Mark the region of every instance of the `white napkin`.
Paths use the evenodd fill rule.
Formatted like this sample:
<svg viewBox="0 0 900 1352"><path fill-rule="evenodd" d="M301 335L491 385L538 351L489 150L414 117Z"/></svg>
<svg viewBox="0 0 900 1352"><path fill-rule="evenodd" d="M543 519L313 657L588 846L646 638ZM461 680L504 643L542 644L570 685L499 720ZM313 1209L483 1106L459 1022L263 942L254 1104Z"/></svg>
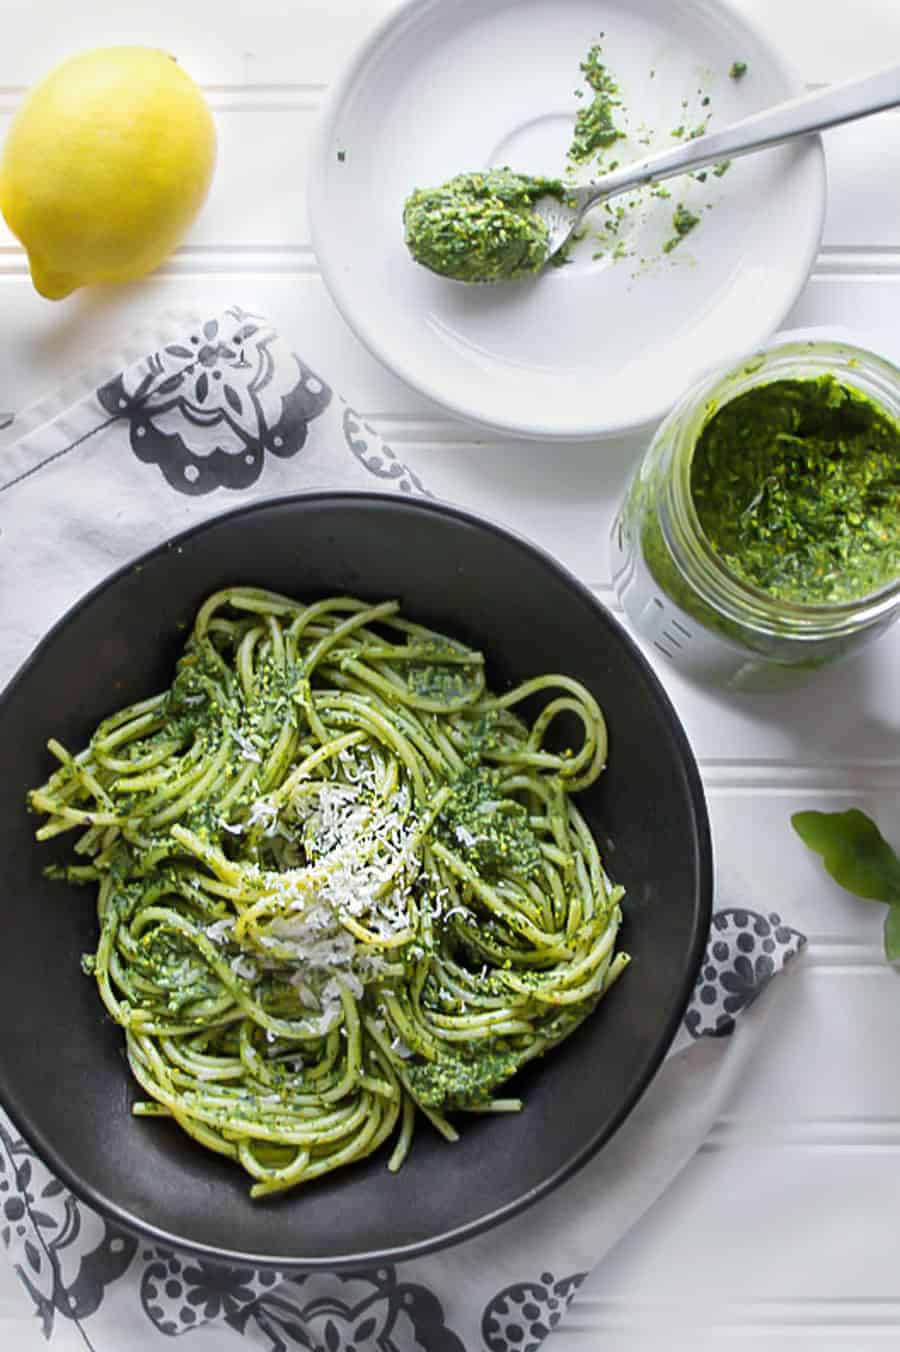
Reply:
<svg viewBox="0 0 900 1352"><path fill-rule="evenodd" d="M408 494L425 492L419 480L326 381L290 349L267 321L235 307L202 323L187 316L165 316L156 330L142 332L121 352L113 354L0 428L0 685L5 682L45 631L77 598L119 566L173 534L237 505L305 490L383 488ZM14 573L29 579L27 595L12 586Z"/></svg>
<svg viewBox="0 0 900 1352"><path fill-rule="evenodd" d="M0 1110L0 1236L47 1341L56 1352L147 1352L184 1333L187 1348L276 1352L533 1352L557 1326L583 1278L654 1202L698 1148L718 1114L758 1035L759 1015L744 1012L806 940L779 918L730 905L714 914L707 952L689 1009L662 1069L625 1125L594 1160L548 1198L483 1236L419 1260L369 1271L289 1277L214 1265L151 1245L108 1224L56 1180ZM178 531L232 505L301 490L363 488L422 494L428 489L313 367L293 353L265 319L234 308L206 321L173 316L24 414L0 415L0 683L12 674L49 626L83 593L117 567ZM28 589L12 585L13 574L30 579Z"/></svg>

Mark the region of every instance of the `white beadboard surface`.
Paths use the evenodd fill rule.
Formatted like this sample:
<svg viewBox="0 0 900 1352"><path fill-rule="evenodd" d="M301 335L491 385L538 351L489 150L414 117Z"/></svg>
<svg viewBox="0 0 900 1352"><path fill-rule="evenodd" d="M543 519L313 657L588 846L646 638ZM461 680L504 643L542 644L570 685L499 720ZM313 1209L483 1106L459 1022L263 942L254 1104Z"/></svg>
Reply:
<svg viewBox="0 0 900 1352"><path fill-rule="evenodd" d="M679 710L703 771L713 826L719 903L780 911L812 939L801 969L773 987L763 1046L723 1118L679 1180L585 1284L547 1352L723 1352L743 1348L866 1352L900 1345L900 973L885 966L880 947L881 907L858 903L833 885L792 834L788 817L799 808L862 805L894 840L900 840L900 627L868 652L790 696L733 699L691 687L650 656ZM0 136L26 85L71 50L134 40L170 48L206 89L220 128L220 163L210 202L185 246L147 283L102 295L82 294L54 307L35 297L21 250L0 225L0 294L5 342L0 350L0 409L20 408L106 345L166 307L213 310L232 301L269 313L286 335L316 331L318 364L438 492L508 523L551 550L611 604L607 529L644 437L565 448L519 443L451 419L382 370L358 344L335 311L318 275L305 217L305 182L314 124L327 86L368 27L391 7L387 0L191 0L123 0L0 0ZM900 356L900 112L828 134L829 208L821 256L789 323L852 327L896 361ZM733 0L733 6L763 25L810 85L835 82L900 60L900 0ZM0 1347L29 1352L44 1345L26 1298L0 1260Z"/></svg>

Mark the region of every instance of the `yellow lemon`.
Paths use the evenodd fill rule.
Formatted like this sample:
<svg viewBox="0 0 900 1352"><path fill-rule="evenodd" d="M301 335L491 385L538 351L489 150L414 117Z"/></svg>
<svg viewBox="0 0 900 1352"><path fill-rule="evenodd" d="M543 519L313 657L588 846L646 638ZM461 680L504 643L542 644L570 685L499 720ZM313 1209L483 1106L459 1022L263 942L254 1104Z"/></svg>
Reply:
<svg viewBox="0 0 900 1352"><path fill-rule="evenodd" d="M95 49L67 59L30 92L13 119L0 161L0 207L8 225L27 250L34 285L43 296L58 300L86 283L132 281L154 269L177 245L205 199L215 164L216 137L211 113L198 87L169 54L155 49L135 46Z"/></svg>

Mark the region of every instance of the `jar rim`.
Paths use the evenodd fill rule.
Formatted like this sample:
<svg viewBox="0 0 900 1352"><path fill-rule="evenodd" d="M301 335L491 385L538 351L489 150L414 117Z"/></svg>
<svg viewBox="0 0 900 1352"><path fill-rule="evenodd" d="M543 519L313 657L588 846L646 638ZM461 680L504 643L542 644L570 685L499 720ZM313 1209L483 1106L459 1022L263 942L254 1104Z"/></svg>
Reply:
<svg viewBox="0 0 900 1352"><path fill-rule="evenodd" d="M873 592L841 602L810 602L777 598L733 573L715 552L699 520L691 490L690 477L694 451L702 431L720 409L744 393L782 379L813 379L830 373L865 396L900 426L900 369L880 355L842 340L785 338L750 353L739 362L713 370L678 402L656 436L672 435L672 459L665 505L669 509L660 513L660 525L672 556L684 572L686 562L692 583L711 607L738 623L750 623L763 633L811 640L839 636L876 622L900 601L900 574Z"/></svg>

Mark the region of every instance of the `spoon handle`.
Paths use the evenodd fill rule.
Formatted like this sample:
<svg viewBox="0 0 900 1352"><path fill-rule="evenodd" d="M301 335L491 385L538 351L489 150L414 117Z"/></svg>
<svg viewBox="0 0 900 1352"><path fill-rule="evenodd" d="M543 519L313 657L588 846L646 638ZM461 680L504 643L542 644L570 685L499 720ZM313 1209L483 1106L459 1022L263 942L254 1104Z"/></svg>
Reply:
<svg viewBox="0 0 900 1352"><path fill-rule="evenodd" d="M728 126L680 144L676 147L632 163L576 191L581 212L593 202L646 183L658 181L717 162L751 153L763 148L900 105L900 65L869 76L823 89L770 107Z"/></svg>

